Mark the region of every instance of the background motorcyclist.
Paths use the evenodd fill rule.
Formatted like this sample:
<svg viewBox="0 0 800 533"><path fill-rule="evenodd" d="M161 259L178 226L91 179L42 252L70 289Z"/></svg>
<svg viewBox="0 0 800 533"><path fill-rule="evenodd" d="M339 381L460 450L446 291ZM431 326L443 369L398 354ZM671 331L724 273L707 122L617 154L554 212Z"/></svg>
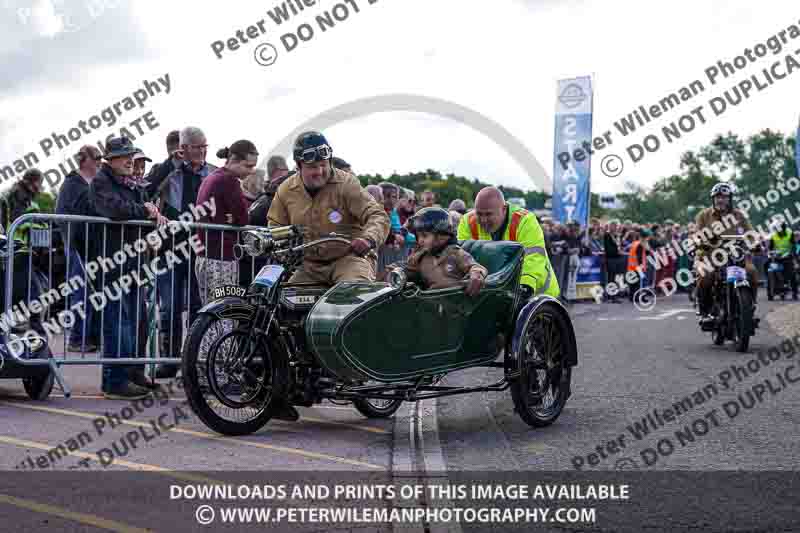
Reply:
<svg viewBox="0 0 800 533"><path fill-rule="evenodd" d="M713 204L699 213L696 218L697 235L714 235L698 247L697 258L701 259L722 243L719 234L743 234L753 229L744 212L733 207L733 186L727 183L722 182L715 185L710 192ZM713 308L713 287L715 271L709 272L698 268L698 305L702 323L715 320L711 315ZM753 301L757 301L758 277L757 272L752 263L752 259L748 256L745 263L745 268L753 291ZM734 227L725 227L731 220L735 221ZM723 232L714 231L724 227Z"/></svg>
<svg viewBox="0 0 800 533"><path fill-rule="evenodd" d="M774 230L768 242L768 247L770 251L774 251L777 255L776 259L783 265L783 270L784 282L789 281L791 286L794 301L798 299L798 283L795 275L794 262L794 236L788 225L785 221L776 221L773 226Z"/></svg>

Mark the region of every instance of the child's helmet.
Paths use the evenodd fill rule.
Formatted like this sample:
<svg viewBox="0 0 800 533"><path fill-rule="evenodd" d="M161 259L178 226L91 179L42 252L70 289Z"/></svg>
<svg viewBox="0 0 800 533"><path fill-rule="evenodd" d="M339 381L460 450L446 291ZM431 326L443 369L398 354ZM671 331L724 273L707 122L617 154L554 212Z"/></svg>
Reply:
<svg viewBox="0 0 800 533"><path fill-rule="evenodd" d="M436 234L441 234L456 237L456 232L453 226L449 212L443 208L433 207L420 209L410 220L409 231L416 235L418 231L430 232Z"/></svg>

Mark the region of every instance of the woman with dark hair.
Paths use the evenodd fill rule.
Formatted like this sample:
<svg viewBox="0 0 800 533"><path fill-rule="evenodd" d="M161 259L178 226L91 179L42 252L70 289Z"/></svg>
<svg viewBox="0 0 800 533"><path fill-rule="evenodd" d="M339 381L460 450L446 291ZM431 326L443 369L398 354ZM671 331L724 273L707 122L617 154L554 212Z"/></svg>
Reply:
<svg viewBox="0 0 800 533"><path fill-rule="evenodd" d="M214 204L213 215L204 217L200 222L218 224L248 225L247 205L240 181L253 173L258 161L258 152L254 144L247 140L239 140L232 145L217 151L217 158L226 159L225 165L207 176L203 181L198 194L197 204L212 201ZM204 304L211 300L214 288L223 285L238 285L238 265L233 253L233 246L238 242L238 232L200 229L197 234L205 249L197 259L196 270L201 298Z"/></svg>

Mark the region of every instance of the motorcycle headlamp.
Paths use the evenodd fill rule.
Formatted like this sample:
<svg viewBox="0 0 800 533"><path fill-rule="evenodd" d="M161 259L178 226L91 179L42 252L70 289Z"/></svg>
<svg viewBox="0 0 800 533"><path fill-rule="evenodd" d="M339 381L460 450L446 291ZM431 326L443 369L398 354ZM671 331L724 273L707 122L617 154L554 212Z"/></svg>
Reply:
<svg viewBox="0 0 800 533"><path fill-rule="evenodd" d="M245 231L242 240L242 245L247 254L254 257L262 255L264 252L266 247L266 243L256 231Z"/></svg>
<svg viewBox="0 0 800 533"><path fill-rule="evenodd" d="M45 341L40 337L29 337L25 340L27 340L28 347L29 347L32 353L39 352L45 345Z"/></svg>
<svg viewBox="0 0 800 533"><path fill-rule="evenodd" d="M732 262L736 265L741 265L745 263L747 252L745 248L739 245L735 245L731 247L731 253L730 257Z"/></svg>
<svg viewBox="0 0 800 533"><path fill-rule="evenodd" d="M405 287L407 280L407 276L404 270L397 268L391 270L389 274L389 284L395 289L402 289Z"/></svg>
<svg viewBox="0 0 800 533"><path fill-rule="evenodd" d="M47 345L44 339L35 335L25 335L24 338L13 333L8 333L6 340L6 346L11 353L26 359L41 350Z"/></svg>

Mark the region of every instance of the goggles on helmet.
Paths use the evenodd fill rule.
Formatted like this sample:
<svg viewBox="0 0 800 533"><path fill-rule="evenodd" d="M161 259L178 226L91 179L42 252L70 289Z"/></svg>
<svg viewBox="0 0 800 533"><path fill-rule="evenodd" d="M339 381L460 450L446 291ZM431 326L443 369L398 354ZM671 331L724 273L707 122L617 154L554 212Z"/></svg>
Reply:
<svg viewBox="0 0 800 533"><path fill-rule="evenodd" d="M309 164L318 161L330 160L332 156L332 150L330 146L326 145L321 145L316 147L306 149L301 152L298 159L304 163Z"/></svg>

